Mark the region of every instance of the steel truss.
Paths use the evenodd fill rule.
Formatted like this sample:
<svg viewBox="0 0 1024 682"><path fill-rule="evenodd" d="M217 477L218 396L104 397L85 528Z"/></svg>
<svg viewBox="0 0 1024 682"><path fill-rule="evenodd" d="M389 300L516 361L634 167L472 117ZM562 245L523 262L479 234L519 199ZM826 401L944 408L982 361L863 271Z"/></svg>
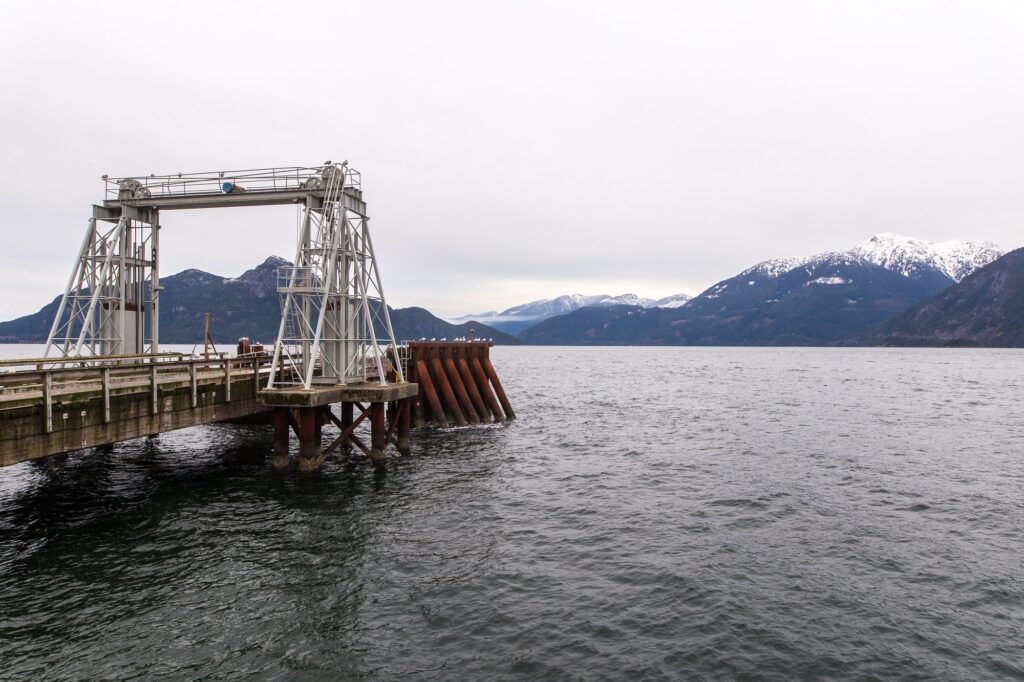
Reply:
<svg viewBox="0 0 1024 682"><path fill-rule="evenodd" d="M89 220L85 237L50 330L44 355L49 358L52 353L65 357L158 353L158 270L157 266L158 225L121 216L108 230L94 217ZM147 309L150 313L149 325L145 324Z"/></svg>
<svg viewBox="0 0 1024 682"><path fill-rule="evenodd" d="M400 362L388 367L384 350L397 347L368 227L369 218L345 201L345 194L359 178L344 163L323 165L319 175L308 180L307 187L322 189L322 200L306 202L293 266L282 266L278 272L278 290L282 300L282 315L268 387L300 387L308 389L315 384L340 384L374 380L386 384L389 371L394 371L398 381L405 381Z"/></svg>
<svg viewBox="0 0 1024 682"><path fill-rule="evenodd" d="M157 353L159 349L159 216L162 211L218 207L305 204L294 264L278 270L282 315L268 387L310 387L315 384L339 384L375 380L385 384L391 371L400 382L405 380L401 362L389 363L388 348L397 348L369 230L359 173L346 165L329 162L317 167L294 167L115 178L103 177L107 188L105 201L96 206L48 337L46 353L68 357Z"/></svg>

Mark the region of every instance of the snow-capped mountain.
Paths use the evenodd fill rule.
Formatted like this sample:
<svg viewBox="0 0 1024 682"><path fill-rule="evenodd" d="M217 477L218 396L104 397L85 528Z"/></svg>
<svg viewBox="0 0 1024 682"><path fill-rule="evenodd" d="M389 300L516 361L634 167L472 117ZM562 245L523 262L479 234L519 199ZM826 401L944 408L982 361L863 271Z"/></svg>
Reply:
<svg viewBox="0 0 1024 682"><path fill-rule="evenodd" d="M654 308L658 307L675 308L683 305L692 298L686 294L678 294L655 300L628 293L615 296L605 295L584 295L578 294L564 295L551 299L542 299L509 308L501 312L492 311L485 313L452 318L452 322L459 323L471 321L483 322L508 333L515 334L542 320L561 315L586 307L609 307L619 305L639 306L645 308Z"/></svg>
<svg viewBox="0 0 1024 682"><path fill-rule="evenodd" d="M957 282L974 271L1003 256L1002 248L992 242L969 240L951 240L940 242L931 242L890 233L883 233L874 236L855 247L852 252L863 259L904 275L911 276L922 269L927 268L938 270Z"/></svg>
<svg viewBox="0 0 1024 682"><path fill-rule="evenodd" d="M742 272L740 277L762 275L773 279L796 268L833 264L870 263L911 278L927 274L938 273L957 283L972 272L999 258L1004 253L999 246L989 241L965 240L951 240L940 242L933 242L891 233L879 233L846 251L821 253L810 257L787 257L768 260L758 264Z"/></svg>
<svg viewBox="0 0 1024 682"><path fill-rule="evenodd" d="M799 257L791 256L772 259L759 263L740 273L740 277L746 276L763 275L769 278L774 278L803 264L811 259Z"/></svg>
<svg viewBox="0 0 1024 682"><path fill-rule="evenodd" d="M659 299L649 306L645 306L643 307L664 308L679 308L692 300L692 296L684 293L680 293Z"/></svg>
<svg viewBox="0 0 1024 682"><path fill-rule="evenodd" d="M885 323L877 336L887 345L924 345L1024 347L1024 302L1024 247L1010 252L955 285L949 287L934 297L920 303Z"/></svg>
<svg viewBox="0 0 1024 682"><path fill-rule="evenodd" d="M807 258L781 258L765 261L712 286L687 303L677 308L589 308L548 319L526 329L519 338L527 343L564 344L801 345L869 344L878 325L912 306L945 290L1002 254L998 246L990 243L964 240L936 243L890 234L879 234L845 251L826 252Z"/></svg>
<svg viewBox="0 0 1024 682"><path fill-rule="evenodd" d="M645 307L654 302L650 299L642 298L633 294L625 294L617 296L599 295L586 296L578 294L562 295L553 299L544 299L531 302L510 308L502 312L500 316L528 317L539 318L562 314L587 306L638 305Z"/></svg>

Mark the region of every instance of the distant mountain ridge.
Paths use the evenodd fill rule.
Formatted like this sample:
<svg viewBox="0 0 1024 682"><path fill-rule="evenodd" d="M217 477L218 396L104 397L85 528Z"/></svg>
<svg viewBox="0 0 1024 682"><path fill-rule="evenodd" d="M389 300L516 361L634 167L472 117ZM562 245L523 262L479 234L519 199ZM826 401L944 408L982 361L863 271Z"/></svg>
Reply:
<svg viewBox="0 0 1024 682"><path fill-rule="evenodd" d="M467 337L473 329L477 337L494 339L496 343L630 345L863 345L879 343L1005 345L1024 345L1015 335L1021 316L1018 289L1022 256L1019 251L1006 255L992 242L957 240L934 243L884 232L846 250L762 261L690 298L684 294L653 300L631 294L587 296L577 294L539 300L495 312L443 321L421 308L392 309L392 320L398 339ZM192 343L200 337L203 312L211 312L215 339L229 343L242 335L269 343L276 337L281 308L276 289L276 270L289 261L273 256L237 277L227 278L192 268L162 279L161 318L162 340L168 343ZM44 342L59 301L59 296L34 314L0 324L0 342Z"/></svg>
<svg viewBox="0 0 1024 682"><path fill-rule="evenodd" d="M879 336L881 342L892 345L1024 347L1024 249L1016 249L964 278L959 283L916 305L884 324Z"/></svg>
<svg viewBox="0 0 1024 682"><path fill-rule="evenodd" d="M805 258L779 258L761 262L717 284L675 309L617 306L599 310L582 309L542 321L519 334L522 341L537 344L819 345L872 343L874 327L950 286L969 273L995 260L1003 252L993 243L962 240L937 243L886 233L876 235L846 251L828 252Z"/></svg>
<svg viewBox="0 0 1024 682"><path fill-rule="evenodd" d="M258 265L233 278L219 276L197 269L189 269L161 279L162 290L160 301L161 342L182 344L195 343L201 339L204 312L211 313L211 334L217 343L234 343L241 335L270 344L276 339L281 315L280 301L277 292L277 269L291 262L278 256L271 256ZM477 338L491 338L498 344L518 344L514 337L485 325L453 324L440 319L420 307L398 309L389 308L395 334L399 340L467 337L472 327ZM38 312L0 324L0 343L45 343L60 300L58 296Z"/></svg>
<svg viewBox="0 0 1024 682"><path fill-rule="evenodd" d="M933 242L891 233L879 233L845 251L825 252L806 257L786 257L767 260L748 268L734 278L739 282L745 277L775 279L802 267L806 272L840 268L853 268L875 266L923 284L923 288L911 285L899 305L909 305L953 283L1002 255L1002 250L992 242L968 240ZM524 339L536 339L545 334L531 335L526 331L545 321L588 307L612 309L618 306L634 306L646 309L680 309L699 304L701 299L717 300L731 280L725 280L694 298L683 293L656 300L629 294L616 296L602 295L588 296L573 294L538 300L512 307L500 312L495 311L452 318L453 322L476 321L487 324L511 334L524 335ZM849 283L843 277L823 275L813 283L841 286ZM828 334L799 332L795 338L802 336L808 340L830 338ZM879 313L891 313L891 306L880 304ZM576 319L593 319L590 314ZM601 336L594 333L586 338ZM560 342L568 342L560 336Z"/></svg>
<svg viewBox="0 0 1024 682"><path fill-rule="evenodd" d="M541 321L586 307L608 307L622 305L631 305L646 308L661 307L672 308L681 306L691 299L689 295L682 293L655 300L628 293L616 296L611 296L604 294L587 296L579 294L562 295L552 299L541 299L509 308L501 312L491 311L477 315L468 315L452 318L453 322L479 321L511 334L516 334Z"/></svg>

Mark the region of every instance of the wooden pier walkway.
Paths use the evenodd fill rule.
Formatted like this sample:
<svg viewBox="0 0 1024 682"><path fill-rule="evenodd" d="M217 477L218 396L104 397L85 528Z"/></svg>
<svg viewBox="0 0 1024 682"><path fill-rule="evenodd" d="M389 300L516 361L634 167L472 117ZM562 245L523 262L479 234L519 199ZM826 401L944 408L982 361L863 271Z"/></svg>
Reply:
<svg viewBox="0 0 1024 682"><path fill-rule="evenodd" d="M2 365L36 365L28 369L0 370L0 467L73 450L98 446L202 424L252 416L270 409L257 400L257 387L268 371L268 361L255 358L229 358L225 356L197 359L176 355L118 357L5 361Z"/></svg>

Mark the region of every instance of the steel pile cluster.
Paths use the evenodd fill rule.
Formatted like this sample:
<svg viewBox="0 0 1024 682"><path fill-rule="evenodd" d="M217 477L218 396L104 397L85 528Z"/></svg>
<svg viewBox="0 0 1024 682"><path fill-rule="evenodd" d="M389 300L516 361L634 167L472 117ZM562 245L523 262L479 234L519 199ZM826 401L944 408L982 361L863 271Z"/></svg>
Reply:
<svg viewBox="0 0 1024 682"><path fill-rule="evenodd" d="M419 392L413 403L415 424L420 427L429 422L444 427L451 425L462 426L515 419L515 414L508 400L489 356L492 341L421 341L408 343L408 380L418 384Z"/></svg>

